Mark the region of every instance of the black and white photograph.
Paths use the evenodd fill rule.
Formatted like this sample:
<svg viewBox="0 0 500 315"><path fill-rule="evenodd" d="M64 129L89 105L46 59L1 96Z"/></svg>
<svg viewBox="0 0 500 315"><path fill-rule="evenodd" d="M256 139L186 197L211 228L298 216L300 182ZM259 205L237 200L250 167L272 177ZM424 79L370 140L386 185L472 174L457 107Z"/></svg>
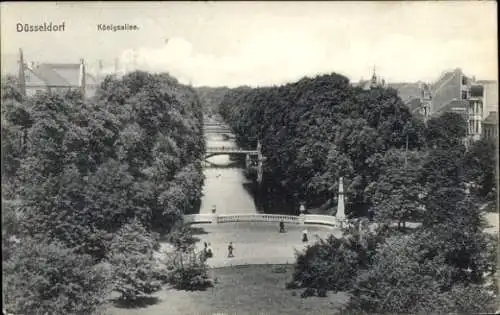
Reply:
<svg viewBox="0 0 500 315"><path fill-rule="evenodd" d="M2 315L225 315L500 314L499 267L498 42L496 1L146 1L4 2L0 3L2 235Z"/></svg>

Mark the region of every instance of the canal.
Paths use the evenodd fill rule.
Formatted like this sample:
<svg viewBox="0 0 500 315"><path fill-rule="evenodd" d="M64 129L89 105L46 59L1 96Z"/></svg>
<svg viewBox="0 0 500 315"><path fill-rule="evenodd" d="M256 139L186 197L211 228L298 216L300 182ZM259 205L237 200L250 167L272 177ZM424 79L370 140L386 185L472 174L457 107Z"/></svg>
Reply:
<svg viewBox="0 0 500 315"><path fill-rule="evenodd" d="M238 161L234 161L227 155L218 155L208 158L205 162L204 171L205 181L200 209L200 214L206 214L211 213L212 206L215 205L218 214L245 213L252 214L257 212L254 198L251 193L252 181L247 179L244 174L244 162ZM207 147L237 147L235 141L227 138L220 134L215 134L207 133L205 136Z"/></svg>
<svg viewBox="0 0 500 315"><path fill-rule="evenodd" d="M204 166L204 170L205 180L199 213L204 214L210 214L214 204L218 214L245 213L250 214L257 213L280 214L299 214L299 208L294 196L288 195L286 191L280 189L280 185L275 183L264 175L264 181L261 185L257 185L255 180L249 179L245 176L245 160L242 155L238 161L238 157L231 157L227 155L217 155L206 159ZM210 133L214 127L210 127L212 129L205 132L206 147L229 148L238 148L234 135L226 136L219 133ZM207 119L205 122L209 124L217 123L221 120Z"/></svg>

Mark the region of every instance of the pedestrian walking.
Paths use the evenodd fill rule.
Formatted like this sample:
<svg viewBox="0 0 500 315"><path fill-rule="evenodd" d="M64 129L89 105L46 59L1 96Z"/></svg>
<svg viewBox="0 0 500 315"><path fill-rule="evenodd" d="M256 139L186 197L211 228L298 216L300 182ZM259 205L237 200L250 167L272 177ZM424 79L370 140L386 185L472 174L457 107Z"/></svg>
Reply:
<svg viewBox="0 0 500 315"><path fill-rule="evenodd" d="M285 225L283 221L282 221L279 223L280 233L285 233Z"/></svg>
<svg viewBox="0 0 500 315"><path fill-rule="evenodd" d="M302 232L302 241L304 242L308 242L308 233L307 229L304 229Z"/></svg>
<svg viewBox="0 0 500 315"><path fill-rule="evenodd" d="M234 248L232 242L230 242L228 246L228 256L229 258L234 257L233 252Z"/></svg>
<svg viewBox="0 0 500 315"><path fill-rule="evenodd" d="M211 258L213 257L213 253L211 248L211 244L209 243L207 246L207 258Z"/></svg>
<svg viewBox="0 0 500 315"><path fill-rule="evenodd" d="M212 205L212 213L215 214L216 212L216 206L214 205Z"/></svg>

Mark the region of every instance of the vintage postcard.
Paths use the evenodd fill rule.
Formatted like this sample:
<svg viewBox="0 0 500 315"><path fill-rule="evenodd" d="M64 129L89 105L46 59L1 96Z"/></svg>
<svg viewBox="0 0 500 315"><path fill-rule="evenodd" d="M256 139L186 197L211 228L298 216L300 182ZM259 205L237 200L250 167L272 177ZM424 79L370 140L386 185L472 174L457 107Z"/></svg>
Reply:
<svg viewBox="0 0 500 315"><path fill-rule="evenodd" d="M1 3L2 296L3 314L28 315L134 315L381 314L494 313L500 310L498 291L498 71L497 2L482 1L181 2L5 2Z"/></svg>

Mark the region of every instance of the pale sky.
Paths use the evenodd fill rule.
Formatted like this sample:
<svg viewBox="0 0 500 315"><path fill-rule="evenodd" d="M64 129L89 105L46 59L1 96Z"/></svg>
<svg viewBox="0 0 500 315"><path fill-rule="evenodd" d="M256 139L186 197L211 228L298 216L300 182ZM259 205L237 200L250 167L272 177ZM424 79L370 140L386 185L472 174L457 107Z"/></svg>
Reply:
<svg viewBox="0 0 500 315"><path fill-rule="evenodd" d="M444 70L460 67L465 73L478 79L497 79L497 4L493 1L426 2L197 2L69 3L1 3L1 54L17 56L18 49L23 48L25 60L39 62L77 62L84 57L90 69L95 69L100 58L108 72L113 70L115 57L120 59L119 66L132 69L134 50L137 68L158 72L167 71L182 82L208 86L269 85L295 81L302 77L334 72L345 75L353 81L369 78L374 64L378 74L390 82L435 81ZM58 24L65 21L65 32L23 33L16 32L16 23L37 24L47 22ZM103 32L96 29L101 24L136 24L140 29L136 31Z"/></svg>

